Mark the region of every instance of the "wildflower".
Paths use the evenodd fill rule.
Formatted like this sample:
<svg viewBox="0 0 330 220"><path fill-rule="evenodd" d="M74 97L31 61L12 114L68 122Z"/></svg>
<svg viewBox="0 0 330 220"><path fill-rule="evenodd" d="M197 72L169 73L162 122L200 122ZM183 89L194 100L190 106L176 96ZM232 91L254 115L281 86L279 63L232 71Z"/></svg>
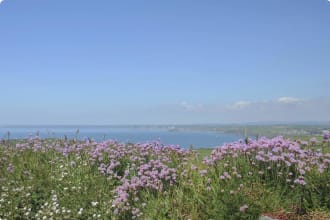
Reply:
<svg viewBox="0 0 330 220"><path fill-rule="evenodd" d="M239 212L244 212L248 209L248 205L244 204L246 205L241 206L239 210L241 211Z"/></svg>
<svg viewBox="0 0 330 220"><path fill-rule="evenodd" d="M206 175L207 174L207 170L202 170L201 169L200 174L202 177Z"/></svg>
<svg viewBox="0 0 330 220"><path fill-rule="evenodd" d="M306 141L301 141L301 145L303 146L307 146L308 144L308 142Z"/></svg>
<svg viewBox="0 0 330 220"><path fill-rule="evenodd" d="M98 205L98 202L91 202L92 206L94 207Z"/></svg>
<svg viewBox="0 0 330 220"><path fill-rule="evenodd" d="M318 144L317 143L317 139L314 137L310 139L311 146L312 145Z"/></svg>
<svg viewBox="0 0 330 220"><path fill-rule="evenodd" d="M307 183L305 181L303 176L299 176L299 178L295 180L294 181L295 184L300 185L306 185Z"/></svg>
<svg viewBox="0 0 330 220"><path fill-rule="evenodd" d="M81 215L83 211L83 208L80 208L78 212L78 215Z"/></svg>
<svg viewBox="0 0 330 220"><path fill-rule="evenodd" d="M9 164L8 168L7 166L7 170L9 173L13 173L14 171L14 166L11 164Z"/></svg>

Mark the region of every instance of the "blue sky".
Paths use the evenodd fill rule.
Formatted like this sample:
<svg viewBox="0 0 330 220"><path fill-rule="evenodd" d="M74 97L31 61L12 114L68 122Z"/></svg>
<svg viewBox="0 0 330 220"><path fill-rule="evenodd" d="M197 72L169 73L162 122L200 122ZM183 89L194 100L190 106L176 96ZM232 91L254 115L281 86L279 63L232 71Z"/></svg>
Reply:
<svg viewBox="0 0 330 220"><path fill-rule="evenodd" d="M0 5L0 102L0 124L168 124L221 123L263 121L330 121L330 3L326 0L262 0L158 1L113 1L109 0L87 1L3 0Z"/></svg>

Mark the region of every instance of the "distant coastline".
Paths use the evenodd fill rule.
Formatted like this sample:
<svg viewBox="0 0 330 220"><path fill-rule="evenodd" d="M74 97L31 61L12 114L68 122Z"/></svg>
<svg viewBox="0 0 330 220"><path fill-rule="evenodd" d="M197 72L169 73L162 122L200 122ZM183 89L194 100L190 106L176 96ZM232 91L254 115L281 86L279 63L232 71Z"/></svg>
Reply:
<svg viewBox="0 0 330 220"><path fill-rule="evenodd" d="M194 138L193 135L201 135L203 140L211 139L218 135L223 136L248 137L259 137L263 136L268 137L283 136L287 137L304 136L315 136L322 135L323 132L330 130L330 122L314 122L280 123L273 122L268 124L264 123L234 124L203 124L181 125L4 125L0 126L0 138L5 137L8 130L14 138L16 133L16 136L20 137L29 135L33 135L38 132L42 132L44 136L55 137L66 134L70 136L74 136L78 135L83 137L86 136L100 139L104 137L116 137L118 136L124 140L125 137L140 140L133 137L137 136L144 137L141 140L148 140L166 136L167 137L183 136L187 135L190 138ZM205 144L212 143L207 140Z"/></svg>

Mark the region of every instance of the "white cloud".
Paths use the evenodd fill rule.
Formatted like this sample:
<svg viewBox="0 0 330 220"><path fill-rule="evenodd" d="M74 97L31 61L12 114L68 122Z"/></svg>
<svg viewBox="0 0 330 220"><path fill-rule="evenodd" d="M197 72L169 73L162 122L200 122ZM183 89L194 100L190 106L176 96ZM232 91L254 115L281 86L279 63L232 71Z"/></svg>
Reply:
<svg viewBox="0 0 330 220"><path fill-rule="evenodd" d="M292 97L280 97L278 100L279 103L290 104L301 102L302 100Z"/></svg>
<svg viewBox="0 0 330 220"><path fill-rule="evenodd" d="M236 111L228 109L224 114L229 119L232 121L242 122L255 121L330 121L330 99L329 97L309 99L302 99L290 97L281 97L276 100L264 101L260 101L250 102L248 108L244 108L240 111Z"/></svg>
<svg viewBox="0 0 330 220"><path fill-rule="evenodd" d="M184 101L180 103L180 107L184 109L184 110L191 111L196 111L201 110L203 109L203 105L201 104L191 104L185 101Z"/></svg>
<svg viewBox="0 0 330 220"><path fill-rule="evenodd" d="M230 109L237 110L245 108L251 105L252 103L248 101L239 101L234 103L226 106L228 107L226 108Z"/></svg>
<svg viewBox="0 0 330 220"><path fill-rule="evenodd" d="M3 1L5 0L0 0L0 5Z"/></svg>
<svg viewBox="0 0 330 220"><path fill-rule="evenodd" d="M212 123L235 122L251 122L274 121L292 122L301 121L330 121L330 97L314 98L306 99L290 97L281 97L273 100L247 101L249 100L228 103L219 103L197 104L184 102L180 103L179 108L168 110L168 112L172 112L171 115L179 115L177 121L184 121L188 123L190 118L200 122Z"/></svg>

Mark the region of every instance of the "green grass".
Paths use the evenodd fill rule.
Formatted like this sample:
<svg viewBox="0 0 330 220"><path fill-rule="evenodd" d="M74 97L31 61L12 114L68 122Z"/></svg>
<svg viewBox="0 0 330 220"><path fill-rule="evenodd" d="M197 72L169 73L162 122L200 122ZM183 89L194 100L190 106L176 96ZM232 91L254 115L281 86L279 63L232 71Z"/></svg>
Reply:
<svg viewBox="0 0 330 220"><path fill-rule="evenodd" d="M326 216L330 216L330 201L328 197L330 190L330 172L328 168L322 175L314 168L305 176L309 186L303 187L293 187L285 183L285 178L277 175L280 171L286 174L291 171L287 168L277 167L276 164L259 162L251 159L253 156L242 154L237 157L226 156L215 165L209 166L203 163L204 158L210 156L212 149L198 149L184 157L178 156L172 152L164 154L171 159L167 166L175 167L178 173L177 182L172 186L164 184L164 191L157 191L142 187L134 197L138 200L130 199L130 205L142 211L143 215L136 218L141 219L238 219L258 219L262 213L283 212L299 214L297 208L304 208L304 212L315 214L321 212ZM66 156L52 148L36 151L32 148L21 151L12 146L17 143L11 142L11 147L0 145L0 219L131 219L134 215L129 212L114 213L113 201L115 195L113 191L122 183L117 179L100 173L98 162L93 163L90 159L90 148L71 152ZM123 157L117 171L121 176L126 168L130 168L132 176L137 175L137 169L133 169L130 157ZM312 148L318 149L329 150L329 146L320 144ZM223 180L219 177L228 171L232 178ZM44 140L43 146L49 144L54 145L54 140ZM147 161L152 160L153 154L144 156ZM240 211L244 205L248 205L247 210ZM103 152L102 157L107 158L107 153ZM259 171L263 171L265 175L258 175ZM78 144L70 142L73 147ZM65 145L59 141L58 145ZM108 160L103 158L102 163ZM204 169L208 171L203 174ZM254 166L253 162L258 162ZM271 169L267 169L268 165Z"/></svg>
<svg viewBox="0 0 330 220"><path fill-rule="evenodd" d="M198 149L196 150L198 157L199 160L201 160L207 156L210 155L210 154L213 149L209 148L201 148L203 149Z"/></svg>

